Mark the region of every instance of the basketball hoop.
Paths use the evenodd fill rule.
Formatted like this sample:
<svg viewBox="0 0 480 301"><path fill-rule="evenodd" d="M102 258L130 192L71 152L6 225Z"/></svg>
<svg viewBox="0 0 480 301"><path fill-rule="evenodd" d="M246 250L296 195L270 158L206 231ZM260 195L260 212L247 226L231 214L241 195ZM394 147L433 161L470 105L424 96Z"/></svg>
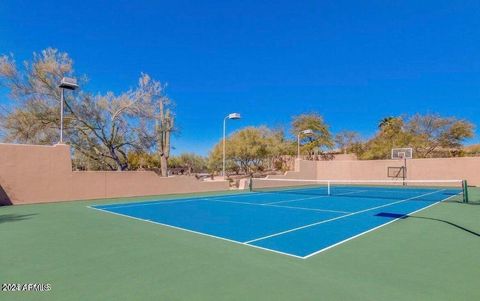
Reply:
<svg viewBox="0 0 480 301"><path fill-rule="evenodd" d="M412 159L413 157L413 149L411 148L393 148L391 152L391 158L394 159Z"/></svg>
<svg viewBox="0 0 480 301"><path fill-rule="evenodd" d="M389 178L394 172L394 170L398 170L397 176L401 175L401 176L403 180L403 185L407 185L406 184L405 180L407 179L407 159L412 159L413 157L413 149L411 148L393 148L391 151L391 158L395 160L403 160L403 167L397 168L390 168L389 166L388 172Z"/></svg>

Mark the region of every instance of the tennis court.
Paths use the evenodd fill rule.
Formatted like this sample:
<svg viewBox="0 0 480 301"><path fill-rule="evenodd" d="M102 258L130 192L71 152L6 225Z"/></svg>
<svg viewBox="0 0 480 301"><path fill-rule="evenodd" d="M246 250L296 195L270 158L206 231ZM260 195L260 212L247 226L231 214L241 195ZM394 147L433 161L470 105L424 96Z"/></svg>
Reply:
<svg viewBox="0 0 480 301"><path fill-rule="evenodd" d="M305 180L254 179L251 183L249 192L231 195L220 195L156 201L137 202L89 206L94 209L159 225L158 231L162 231L163 226L217 238L239 244L294 257L305 259L397 220L463 193L462 181L437 181L429 183L415 183L354 182L332 182Z"/></svg>

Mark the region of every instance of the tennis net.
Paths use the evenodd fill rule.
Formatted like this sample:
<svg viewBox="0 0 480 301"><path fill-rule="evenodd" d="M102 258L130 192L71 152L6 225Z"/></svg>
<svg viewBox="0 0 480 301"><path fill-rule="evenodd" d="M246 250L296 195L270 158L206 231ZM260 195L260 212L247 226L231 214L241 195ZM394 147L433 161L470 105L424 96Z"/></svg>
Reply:
<svg viewBox="0 0 480 301"><path fill-rule="evenodd" d="M468 195L467 184L465 180L320 180L298 179L270 178L252 178L250 181L250 191L268 193L277 193L296 194L308 196L322 195L329 196L336 196L362 198L406 199L410 198L430 200L436 200L455 199L464 202L468 202Z"/></svg>

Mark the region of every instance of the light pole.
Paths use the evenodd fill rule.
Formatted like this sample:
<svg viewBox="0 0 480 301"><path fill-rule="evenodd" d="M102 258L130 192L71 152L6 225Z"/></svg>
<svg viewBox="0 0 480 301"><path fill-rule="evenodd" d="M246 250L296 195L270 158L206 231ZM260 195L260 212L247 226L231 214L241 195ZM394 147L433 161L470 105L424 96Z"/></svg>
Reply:
<svg viewBox="0 0 480 301"><path fill-rule="evenodd" d="M64 91L65 89L70 90L74 90L79 87L77 83L77 80L73 78L63 77L61 81L59 86L61 89L61 94L60 115L60 144L63 144L63 129L64 109Z"/></svg>
<svg viewBox="0 0 480 301"><path fill-rule="evenodd" d="M300 131L297 136L297 158L300 159L300 136L303 135L307 135L305 136L312 135L313 135L313 130L309 129L305 129L307 130Z"/></svg>
<svg viewBox="0 0 480 301"><path fill-rule="evenodd" d="M226 168L226 120L229 119L235 120L236 119L240 119L241 117L242 116L238 113L232 113L230 114L224 118L223 127L223 163L222 176L225 177L226 171L225 172Z"/></svg>

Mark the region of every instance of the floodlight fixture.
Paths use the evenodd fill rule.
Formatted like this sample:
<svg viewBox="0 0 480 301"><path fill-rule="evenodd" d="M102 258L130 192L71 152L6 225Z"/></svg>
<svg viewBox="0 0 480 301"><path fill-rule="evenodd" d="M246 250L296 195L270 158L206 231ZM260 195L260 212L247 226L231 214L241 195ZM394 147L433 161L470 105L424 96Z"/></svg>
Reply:
<svg viewBox="0 0 480 301"><path fill-rule="evenodd" d="M305 136L310 136L314 134L313 130L311 129L307 129L300 131L297 136L297 158L300 159L300 136L304 135Z"/></svg>
<svg viewBox="0 0 480 301"><path fill-rule="evenodd" d="M241 119L241 117L240 113L231 113L224 118L223 127L223 159L222 176L225 177L226 173L226 121L227 119L236 120Z"/></svg>
<svg viewBox="0 0 480 301"><path fill-rule="evenodd" d="M59 87L63 89L74 90L78 88L77 80L75 78L63 77L60 83Z"/></svg>
<svg viewBox="0 0 480 301"><path fill-rule="evenodd" d="M63 135L64 105L64 93L65 89L73 91L79 87L75 78L63 77L60 82L59 86L61 90L60 114L60 139L59 143L63 145Z"/></svg>
<svg viewBox="0 0 480 301"><path fill-rule="evenodd" d="M227 118L230 119L241 119L241 115L238 113L232 113L228 115Z"/></svg>

